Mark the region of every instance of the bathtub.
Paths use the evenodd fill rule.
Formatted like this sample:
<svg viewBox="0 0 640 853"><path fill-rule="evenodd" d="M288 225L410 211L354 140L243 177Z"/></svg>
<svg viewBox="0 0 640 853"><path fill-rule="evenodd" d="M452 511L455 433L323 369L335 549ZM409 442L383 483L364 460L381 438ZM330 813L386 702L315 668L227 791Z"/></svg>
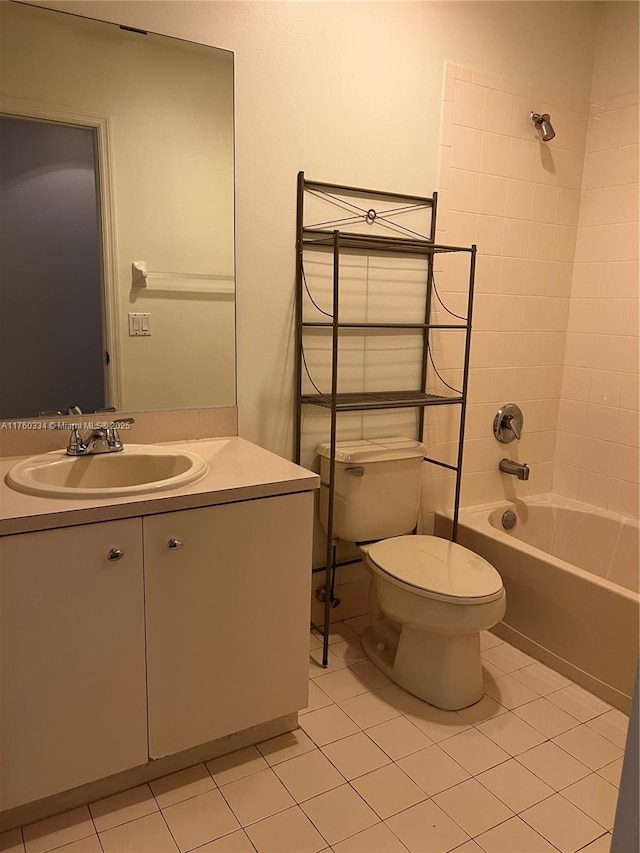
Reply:
<svg viewBox="0 0 640 853"><path fill-rule="evenodd" d="M501 574L507 594L507 610L503 621L493 629L496 634L574 681L619 709L629 713L639 649L639 529L638 522L554 495L547 495L460 509L458 541L491 562ZM451 516L437 514L435 524L435 535L449 536ZM512 530L503 529L502 518L506 510L514 512L518 520Z"/></svg>

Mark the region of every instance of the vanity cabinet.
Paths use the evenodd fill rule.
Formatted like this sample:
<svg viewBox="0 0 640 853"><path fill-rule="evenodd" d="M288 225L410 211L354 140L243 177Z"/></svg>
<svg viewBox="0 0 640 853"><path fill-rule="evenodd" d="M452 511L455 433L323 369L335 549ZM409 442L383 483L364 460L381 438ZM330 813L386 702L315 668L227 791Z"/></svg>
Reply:
<svg viewBox="0 0 640 853"><path fill-rule="evenodd" d="M146 762L147 754L142 534L140 519L127 519L82 526L0 537L0 808L5 809L95 780ZM122 552L120 559L108 559L114 548Z"/></svg>
<svg viewBox="0 0 640 853"><path fill-rule="evenodd" d="M309 597L313 506L313 491L302 492L132 518L0 537L0 811L30 802L295 712L307 704Z"/></svg>
<svg viewBox="0 0 640 853"><path fill-rule="evenodd" d="M307 705L309 571L313 494L308 492L146 517L143 521L144 538L150 758L159 758L284 715Z"/></svg>

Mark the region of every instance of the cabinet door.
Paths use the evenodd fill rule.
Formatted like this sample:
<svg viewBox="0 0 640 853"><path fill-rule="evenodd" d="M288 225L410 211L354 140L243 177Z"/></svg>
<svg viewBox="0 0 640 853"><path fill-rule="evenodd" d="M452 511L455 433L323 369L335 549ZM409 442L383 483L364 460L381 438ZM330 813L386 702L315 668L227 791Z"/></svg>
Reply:
<svg viewBox="0 0 640 853"><path fill-rule="evenodd" d="M55 530L0 537L0 809L10 808L147 762L141 522L138 518ZM121 549L125 554L116 561L108 560L110 549Z"/></svg>
<svg viewBox="0 0 640 853"><path fill-rule="evenodd" d="M161 757L296 711L307 704L309 608L313 498L309 492L152 516L144 519L145 572L150 758ZM183 546L175 550L168 547L169 539L179 540Z"/></svg>

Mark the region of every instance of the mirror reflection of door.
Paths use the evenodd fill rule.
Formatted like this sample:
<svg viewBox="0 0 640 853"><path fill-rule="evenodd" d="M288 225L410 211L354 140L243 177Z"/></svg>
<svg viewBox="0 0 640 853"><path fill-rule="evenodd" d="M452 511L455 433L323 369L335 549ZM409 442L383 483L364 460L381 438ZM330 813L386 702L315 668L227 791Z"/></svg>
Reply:
<svg viewBox="0 0 640 853"><path fill-rule="evenodd" d="M102 305L103 295L95 133L94 129L0 115L0 364L4 364L0 388L0 418L17 418L79 407L82 412L94 412L109 405L105 392L106 352ZM21 370L10 370L12 364L21 366Z"/></svg>

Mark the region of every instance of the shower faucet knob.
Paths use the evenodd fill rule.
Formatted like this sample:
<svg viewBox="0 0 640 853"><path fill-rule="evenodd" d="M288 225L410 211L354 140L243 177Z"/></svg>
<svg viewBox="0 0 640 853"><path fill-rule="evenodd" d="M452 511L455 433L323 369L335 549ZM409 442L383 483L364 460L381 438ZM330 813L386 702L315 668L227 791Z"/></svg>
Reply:
<svg viewBox="0 0 640 853"><path fill-rule="evenodd" d="M520 440L524 421L522 410L515 404L509 402L499 409L493 421L493 430L495 438L502 443L509 443L516 439Z"/></svg>

